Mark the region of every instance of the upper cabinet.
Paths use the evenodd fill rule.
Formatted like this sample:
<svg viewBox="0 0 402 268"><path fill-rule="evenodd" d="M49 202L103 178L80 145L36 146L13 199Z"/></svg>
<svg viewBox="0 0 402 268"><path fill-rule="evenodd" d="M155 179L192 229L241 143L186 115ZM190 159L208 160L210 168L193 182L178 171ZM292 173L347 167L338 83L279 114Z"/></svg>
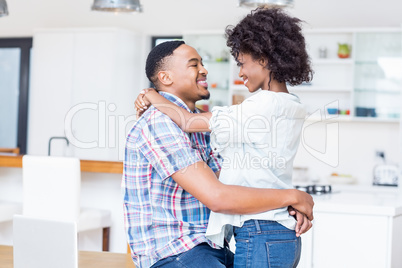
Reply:
<svg viewBox="0 0 402 268"><path fill-rule="evenodd" d="M321 29L305 30L304 34L314 73L312 82L289 88L289 91L298 95L311 114L325 116L330 118L335 117L342 120L384 121L397 122L401 112L402 48L402 30L398 28L350 29L345 28L341 29ZM229 55L229 61L226 61L226 57L229 53L223 33L201 33L184 35L185 41L196 48L202 57L209 73L208 78L211 94L211 105L227 105L240 103L243 99L251 95L238 76L239 70L233 58Z"/></svg>
<svg viewBox="0 0 402 268"><path fill-rule="evenodd" d="M33 53L29 111L28 154L47 154L49 137L58 136L66 136L70 142L70 146L66 147L66 142L58 140L52 144L52 154L59 155L72 155L84 159L107 160L121 160L124 156L124 147L127 131L132 125L135 120L134 102L141 88L141 78L145 75L142 67L144 62L142 37L134 33L124 30L109 28L99 29L63 29L39 30L35 32L33 40Z"/></svg>
<svg viewBox="0 0 402 268"><path fill-rule="evenodd" d="M329 30L318 30L304 31L306 43L306 47L310 57L312 66L314 72L313 79L310 83L303 84L295 87L289 87L289 91L293 92L300 96L303 103L305 103L309 112L313 114L317 112L328 115L341 115L347 117L353 114L353 104L354 58L354 31L333 29Z"/></svg>
<svg viewBox="0 0 402 268"><path fill-rule="evenodd" d="M354 98L355 112L355 116L374 117L381 119L391 119L400 117L401 105L401 90L402 68L402 35L400 30L390 30L388 31L366 32L357 32L355 40L356 47L355 64Z"/></svg>
<svg viewBox="0 0 402 268"><path fill-rule="evenodd" d="M402 32L400 28L392 29L331 29L309 30L305 32L306 43L315 73L312 83L295 87L291 90L302 97L302 101L307 104L310 114L320 110L322 114L345 119L383 121L397 122L401 111L402 49Z"/></svg>

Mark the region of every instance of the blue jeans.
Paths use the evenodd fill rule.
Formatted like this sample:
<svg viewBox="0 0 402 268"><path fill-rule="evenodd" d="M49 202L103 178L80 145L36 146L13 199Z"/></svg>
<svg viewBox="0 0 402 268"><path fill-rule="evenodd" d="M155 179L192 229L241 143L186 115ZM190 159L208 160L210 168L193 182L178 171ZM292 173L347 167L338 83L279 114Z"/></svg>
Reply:
<svg viewBox="0 0 402 268"><path fill-rule="evenodd" d="M159 261L152 266L152 268L160 268L158 267L167 268L191 268L216 268L233 267L233 254L228 247L221 249L215 249L211 247L206 243L201 243L203 244L198 245L192 249L186 252L176 255L168 257Z"/></svg>
<svg viewBox="0 0 402 268"><path fill-rule="evenodd" d="M278 267L283 268L292 267L296 267L300 259L301 249L301 238L296 237L295 231L288 229L275 221L249 220L244 223L242 227L234 227L234 232L236 243L236 249L234 261L234 268L246 268Z"/></svg>

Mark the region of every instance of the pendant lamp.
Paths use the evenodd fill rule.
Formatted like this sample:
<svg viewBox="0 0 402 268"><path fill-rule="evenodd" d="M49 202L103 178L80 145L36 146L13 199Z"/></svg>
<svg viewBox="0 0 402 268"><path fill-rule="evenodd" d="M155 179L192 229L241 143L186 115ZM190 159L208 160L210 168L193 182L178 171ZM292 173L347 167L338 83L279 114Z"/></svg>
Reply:
<svg viewBox="0 0 402 268"><path fill-rule="evenodd" d="M8 9L7 5L6 0L0 0L0 17L6 16L10 13L8 13Z"/></svg>
<svg viewBox="0 0 402 268"><path fill-rule="evenodd" d="M139 0L94 0L94 4L93 4L91 9L96 11L115 12L115 13L122 12L128 12L126 13L135 12L142 12L142 8L140 4Z"/></svg>
<svg viewBox="0 0 402 268"><path fill-rule="evenodd" d="M254 8L260 6L265 6L263 5L270 6L276 6L281 7L292 6L293 4L293 0L239 0L239 6L251 7Z"/></svg>

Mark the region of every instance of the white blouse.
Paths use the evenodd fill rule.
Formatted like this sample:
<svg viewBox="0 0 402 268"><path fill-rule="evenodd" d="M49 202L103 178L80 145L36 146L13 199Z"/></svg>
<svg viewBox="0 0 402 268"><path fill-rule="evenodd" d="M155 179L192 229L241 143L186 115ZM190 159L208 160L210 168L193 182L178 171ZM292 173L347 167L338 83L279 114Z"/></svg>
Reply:
<svg viewBox="0 0 402 268"><path fill-rule="evenodd" d="M226 184L260 188L287 189L292 188L291 182L294 158L299 144L302 127L307 113L297 96L293 94L272 92L267 90L262 90L247 99L239 105L212 108L212 116L209 122L211 131L211 143L212 149L223 157L222 169L220 173L220 181ZM257 214L249 215L231 215L211 212L206 236L214 243L223 246L224 237L228 233L231 226L241 227L245 221L252 219L276 221L288 228L295 230L296 221L288 212L286 207Z"/></svg>

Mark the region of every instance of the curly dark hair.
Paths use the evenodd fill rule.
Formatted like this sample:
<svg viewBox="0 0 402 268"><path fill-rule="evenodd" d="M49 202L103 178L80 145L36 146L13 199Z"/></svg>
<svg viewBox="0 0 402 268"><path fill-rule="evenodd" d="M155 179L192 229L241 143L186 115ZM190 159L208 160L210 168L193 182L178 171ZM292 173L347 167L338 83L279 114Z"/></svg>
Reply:
<svg viewBox="0 0 402 268"><path fill-rule="evenodd" d="M282 10L278 8L269 8L261 7L254 10L244 18L235 26L228 26L226 30L227 46L231 49L231 53L238 63L239 53L250 54L254 60L267 59L268 63L266 68L270 70L273 78L280 82L285 82L293 86L298 85L304 82L308 82L312 80L313 74L310 64L310 59L306 50L305 39L301 32L301 19L291 17Z"/></svg>
<svg viewBox="0 0 402 268"><path fill-rule="evenodd" d="M158 72L164 68L166 62L168 57L170 57L177 48L186 42L179 40L175 40L171 41L164 42L154 47L150 52L147 57L145 70L148 79L155 85L157 84L157 78L156 76Z"/></svg>

